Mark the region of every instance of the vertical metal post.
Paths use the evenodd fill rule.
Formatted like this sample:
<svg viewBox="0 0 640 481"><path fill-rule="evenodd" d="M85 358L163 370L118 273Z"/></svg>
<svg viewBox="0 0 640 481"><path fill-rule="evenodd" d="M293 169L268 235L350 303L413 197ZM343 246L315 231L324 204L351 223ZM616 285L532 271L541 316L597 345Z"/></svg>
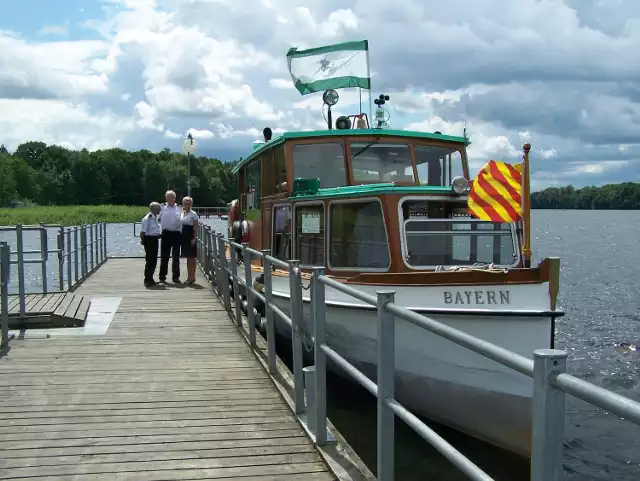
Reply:
<svg viewBox="0 0 640 481"><path fill-rule="evenodd" d="M315 366L309 366L304 368L303 367L304 383L306 390L306 407L307 425L314 436L317 431L316 413L315 378Z"/></svg>
<svg viewBox="0 0 640 481"><path fill-rule="evenodd" d="M268 257L271 253L271 249L261 250L263 257L264 290L265 304L265 313L267 320L266 330L267 340L267 349L269 373L274 375L277 371L275 337L275 321L274 314L272 310L273 301L272 288L272 264Z"/></svg>
<svg viewBox="0 0 640 481"><path fill-rule="evenodd" d="M107 224L103 222L103 259L106 260L108 255L107 236Z"/></svg>
<svg viewBox="0 0 640 481"><path fill-rule="evenodd" d="M59 291L64 291L64 250L65 246L64 227L60 226L58 229L57 237L57 241L58 267Z"/></svg>
<svg viewBox="0 0 640 481"><path fill-rule="evenodd" d="M48 259L48 233L45 227L41 223L41 227L39 230L40 237L41 265L42 287L42 293L45 294L48 292L47 265Z"/></svg>
<svg viewBox="0 0 640 481"><path fill-rule="evenodd" d="M7 347L9 340L9 305L8 287L10 276L10 250L9 245L5 242L0 242L0 299L1 303L0 314L1 340L0 347L3 348Z"/></svg>
<svg viewBox="0 0 640 481"><path fill-rule="evenodd" d="M312 312L314 331L315 384L314 394L315 394L315 429L316 444L320 446L327 443L326 424L326 355L322 348L326 341L326 321L325 286L319 278L324 275L324 268L314 268L311 284Z"/></svg>
<svg viewBox="0 0 640 481"><path fill-rule="evenodd" d="M230 252L231 274L232 287L233 291L233 295L235 307L235 317L236 323L238 327L242 328L242 315L238 279L238 263L236 247L230 242Z"/></svg>
<svg viewBox="0 0 640 481"><path fill-rule="evenodd" d="M567 352L553 349L541 349L534 352L533 398L532 413L532 430L531 481L560 481L564 479L563 462L565 395L563 391L554 387L550 381L559 374L566 372L566 366Z"/></svg>
<svg viewBox="0 0 640 481"><path fill-rule="evenodd" d="M295 414L303 414L305 409L304 402L304 381L302 369L303 369L303 351L301 327L304 316L301 278L298 260L289 260L290 307L290 317L292 325L292 358L294 381L294 390Z"/></svg>
<svg viewBox="0 0 640 481"><path fill-rule="evenodd" d="M17 238L16 242L17 248L18 277L19 293L19 297L20 317L24 318L26 314L26 300L25 293L24 252L23 225L16 225L16 234Z"/></svg>
<svg viewBox="0 0 640 481"><path fill-rule="evenodd" d="M188 151L187 155L188 163L188 196L191 197L191 191L192 193L191 184L191 155Z"/></svg>
<svg viewBox="0 0 640 481"><path fill-rule="evenodd" d="M67 229L66 232L66 260L67 264L66 268L67 272L67 282L68 290L71 290L73 284L72 273L72 258L71 253L72 249L71 236L71 229Z"/></svg>
<svg viewBox="0 0 640 481"><path fill-rule="evenodd" d="M378 393L377 402L377 480L382 481L394 481L394 456L395 434L394 426L395 420L393 411L389 408L389 402L394 399L395 353L394 326L394 316L385 310L385 305L394 301L395 291L377 291L378 339L377 378Z"/></svg>
<svg viewBox="0 0 640 481"><path fill-rule="evenodd" d="M78 226L74 226L73 230L74 236L73 255L74 253L74 273L75 277L74 280L74 284L78 282L79 276L79 247L78 230Z"/></svg>
<svg viewBox="0 0 640 481"><path fill-rule="evenodd" d="M220 233L218 236L218 256L220 264L219 270L220 274L220 288L222 292L223 296L223 300L226 311L230 313L231 307L230 301L229 284L229 277L227 269L227 264L225 244L224 239Z"/></svg>
<svg viewBox="0 0 640 481"><path fill-rule="evenodd" d="M256 330L255 319L253 311L254 307L253 295L251 290L253 283L252 266L251 268L252 256L249 250L249 243L243 243L243 256L245 280L246 288L245 292L247 300L247 317L250 345L252 349L256 347Z"/></svg>
<svg viewBox="0 0 640 481"><path fill-rule="evenodd" d="M80 230L81 246L81 250L80 254L81 260L81 274L83 279L87 276L87 244L86 225L82 225Z"/></svg>
<svg viewBox="0 0 640 481"><path fill-rule="evenodd" d="M90 257L90 267L89 271L94 271L92 270L96 267L95 266L94 260L95 262L94 253L94 224L90 224L89 226L90 242L89 241L90 249L90 253L89 251Z"/></svg>

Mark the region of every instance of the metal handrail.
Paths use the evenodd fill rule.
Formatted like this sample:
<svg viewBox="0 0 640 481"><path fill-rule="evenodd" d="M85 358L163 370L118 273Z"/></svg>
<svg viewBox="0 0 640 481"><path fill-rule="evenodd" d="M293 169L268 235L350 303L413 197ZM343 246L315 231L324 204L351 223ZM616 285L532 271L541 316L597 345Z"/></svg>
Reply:
<svg viewBox="0 0 640 481"><path fill-rule="evenodd" d="M41 264L42 287L39 293L44 294L50 293L48 275L48 262L50 254L57 256L58 290L52 292L63 292L72 290L106 261L107 257L107 235L106 222L70 227L51 224L6 226L0 227L0 233L15 232L15 251L9 248L8 243L4 242L6 259L3 264L7 266L6 277L3 286L8 295L11 278L9 268L12 264L17 266L17 277L19 301L19 318L26 318L26 305L25 264ZM40 241L40 250L25 249L24 233L30 231L38 232ZM56 248L50 248L48 244L48 229L56 229ZM39 254L37 258L27 258L25 256ZM7 304L3 298L2 305L4 309Z"/></svg>
<svg viewBox="0 0 640 481"><path fill-rule="evenodd" d="M395 360L394 349L395 319L399 318L525 375L533 379L531 481L561 481L563 477L563 464L565 393L606 410L636 424L640 424L640 403L570 375L566 373L567 352L561 350L543 349L534 351L532 360L395 304L393 290L380 290L374 297L325 275L322 267L314 268L310 287L315 366L302 369L303 344L300 323L303 317L303 307L301 273L298 261L285 262L270 255L270 250L258 251L228 240L204 224L198 231L198 260L214 289L222 298L226 310L242 329L242 313L238 288L242 285L246 290L249 344L256 349L256 323L253 312L254 299L264 302L266 319L267 364L270 373L276 373L275 330L275 315L292 327L292 343L295 412L320 446L327 443L326 370L328 357L378 399L377 462L377 478L382 481L392 481L394 477L394 419L396 415L472 480L489 481L493 479L397 401L394 392ZM378 322L377 385L328 345L326 339L326 310L325 285L377 308ZM290 318L273 304L272 281L272 265L288 271L290 287ZM251 258L262 258L264 277L264 295L252 287ZM244 264L244 281L237 276L240 255ZM232 309L230 285L235 299L235 309ZM230 248L231 259L227 262L226 245ZM308 401L305 407L305 383Z"/></svg>

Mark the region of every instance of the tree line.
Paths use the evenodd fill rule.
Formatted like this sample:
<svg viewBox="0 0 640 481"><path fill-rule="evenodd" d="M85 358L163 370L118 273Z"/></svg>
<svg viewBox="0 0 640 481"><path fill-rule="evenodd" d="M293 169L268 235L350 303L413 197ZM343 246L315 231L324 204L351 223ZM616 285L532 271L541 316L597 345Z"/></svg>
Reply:
<svg viewBox="0 0 640 481"><path fill-rule="evenodd" d="M577 189L571 186L549 188L531 194L531 206L535 209L564 209L597 210L635 210L640 209L640 183L625 182L618 184L609 184L598 187L591 186Z"/></svg>
<svg viewBox="0 0 640 481"><path fill-rule="evenodd" d="M11 154L4 146L0 146L0 206L12 206L19 202L41 205L92 205L105 204L128 205L146 205L152 200L161 200L168 189L175 190L179 198L187 194L188 165L186 155L165 149L156 153L146 150L132 151L116 148L95 151L67 149L57 145L48 145L42 142L25 142ZM192 197L198 206L222 206L236 197L237 183L231 171L236 162L223 162L218 159L192 155L191 162Z"/></svg>

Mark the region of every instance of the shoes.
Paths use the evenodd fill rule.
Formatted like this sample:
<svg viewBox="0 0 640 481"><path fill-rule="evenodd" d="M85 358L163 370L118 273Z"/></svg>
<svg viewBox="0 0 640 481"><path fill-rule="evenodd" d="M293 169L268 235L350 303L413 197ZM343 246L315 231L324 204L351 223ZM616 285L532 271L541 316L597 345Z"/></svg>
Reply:
<svg viewBox="0 0 640 481"><path fill-rule="evenodd" d="M184 283L187 284L191 285L195 283L195 279L191 280L188 280Z"/></svg>
<svg viewBox="0 0 640 481"><path fill-rule="evenodd" d="M156 281L152 280L148 281L144 281L144 285L148 287L154 286L158 284Z"/></svg>
<svg viewBox="0 0 640 481"><path fill-rule="evenodd" d="M172 281L175 284L181 284L181 282L179 278L173 278Z"/></svg>
<svg viewBox="0 0 640 481"><path fill-rule="evenodd" d="M159 278L159 283L162 284L166 284L166 280L165 278L161 278L160 280Z"/></svg>

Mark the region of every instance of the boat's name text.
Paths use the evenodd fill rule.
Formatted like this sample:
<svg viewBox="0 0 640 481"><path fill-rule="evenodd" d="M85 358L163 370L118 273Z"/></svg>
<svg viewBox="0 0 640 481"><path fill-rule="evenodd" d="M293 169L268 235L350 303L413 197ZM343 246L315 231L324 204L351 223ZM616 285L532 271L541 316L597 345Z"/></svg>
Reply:
<svg viewBox="0 0 640 481"><path fill-rule="evenodd" d="M448 291L444 291L444 300L445 304L474 304L478 305L489 304L510 304L510 290L469 290L467 291L458 291L454 292Z"/></svg>

